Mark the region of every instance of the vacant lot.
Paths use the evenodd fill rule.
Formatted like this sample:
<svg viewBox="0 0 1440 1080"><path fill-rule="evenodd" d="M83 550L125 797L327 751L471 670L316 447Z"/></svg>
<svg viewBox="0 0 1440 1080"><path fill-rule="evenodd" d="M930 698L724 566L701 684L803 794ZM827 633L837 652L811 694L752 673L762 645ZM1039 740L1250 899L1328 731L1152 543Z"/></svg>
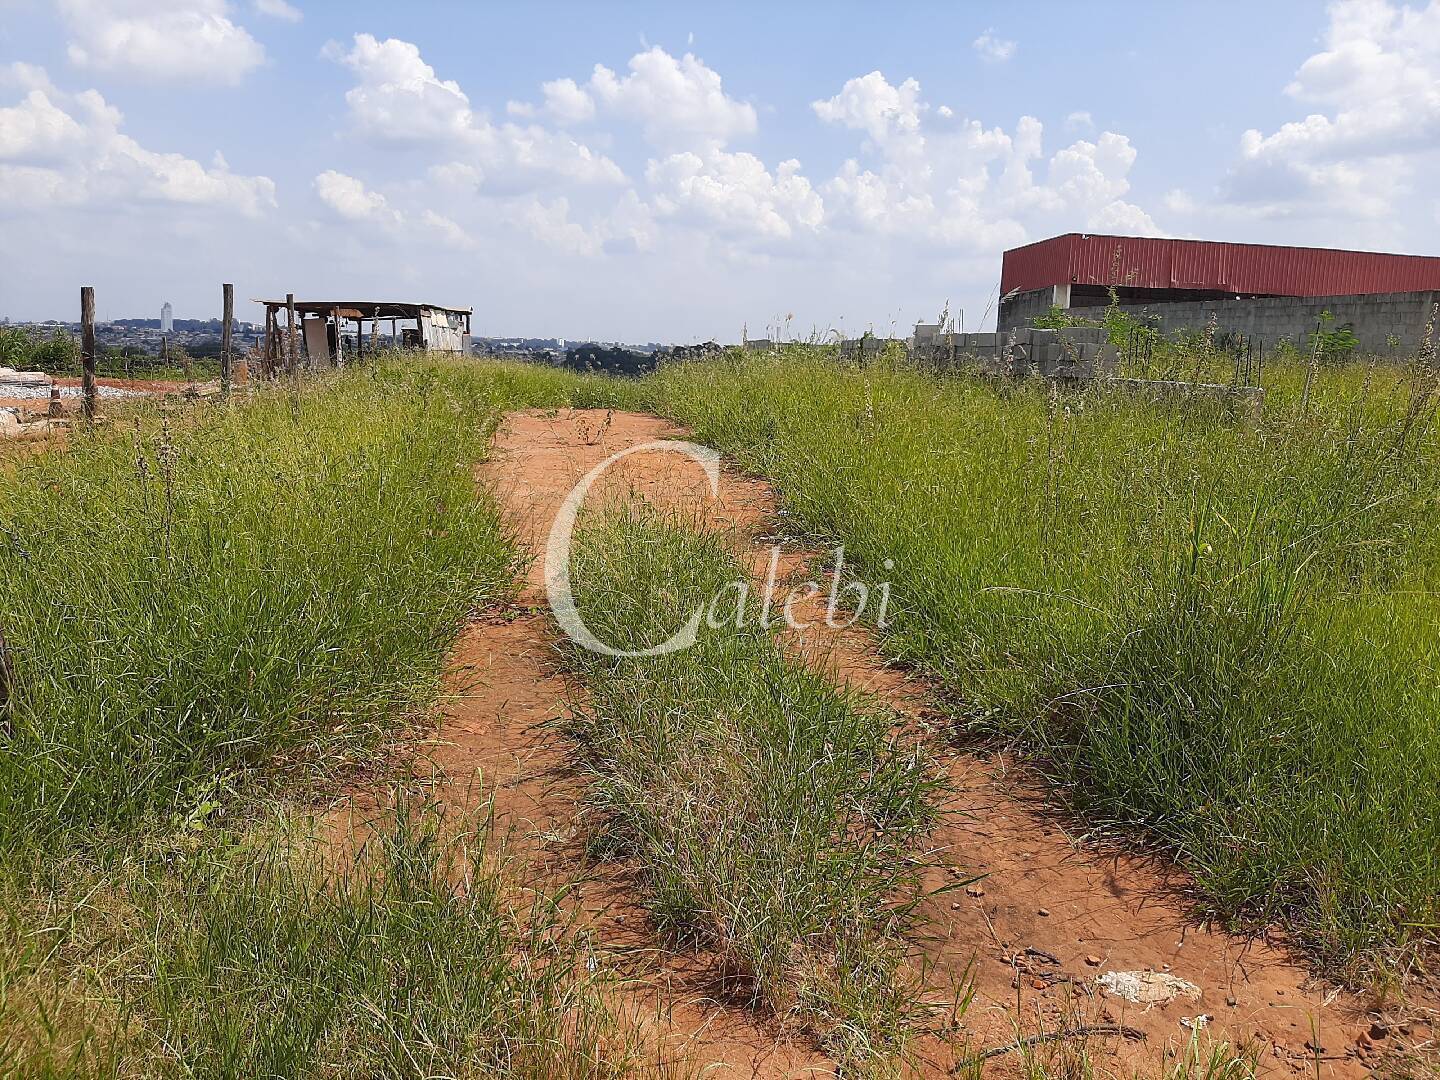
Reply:
<svg viewBox="0 0 1440 1080"><path fill-rule="evenodd" d="M900 1070L915 1039L955 1039L965 1002L938 993L916 953L937 855L925 846L947 796L937 748L996 737L1017 745L1054 781L1049 797L1098 828L1159 845L1193 875L1204 905L1238 923L1283 927L1332 973L1390 988L1433 953L1440 887L1440 680L1434 663L1438 558L1433 380L1428 371L1330 369L1303 393L1304 373L1280 368L1260 421L1190 406L931 376L889 361L856 368L814 349L678 365L638 382L583 378L541 369L431 361L381 365L219 406L139 405L65 448L0 462L0 632L4 632L4 740L0 744L0 1072L38 1076L600 1076L686 1073L634 1019L633 936L616 949L584 883L588 858L619 860L653 943L716 954L726 976L695 1035L736 1009L818 1048L847 1070ZM533 641L572 682L560 738L574 767L575 882L530 874L534 840L493 826L498 789L437 790L415 747L434 731L443 699L467 691L444 671L477 611L553 635L527 608L522 492L509 492L510 518L473 475L507 409L639 408L670 417L774 485L795 540L841 544L864 578L894 582L884 650L923 671L944 716L918 727L886 702L853 692L763 628L708 628L694 649L663 658L615 660ZM692 605L748 572L727 535L635 507L584 519L574 567L580 609L612 641L663 639ZM1255 1055L1197 1041L1176 1075L1248 1073ZM1034 1073L1090 1066L1025 1053L1010 1057ZM603 457L609 420L600 412L585 452ZM948 920L989 919L945 897Z"/></svg>

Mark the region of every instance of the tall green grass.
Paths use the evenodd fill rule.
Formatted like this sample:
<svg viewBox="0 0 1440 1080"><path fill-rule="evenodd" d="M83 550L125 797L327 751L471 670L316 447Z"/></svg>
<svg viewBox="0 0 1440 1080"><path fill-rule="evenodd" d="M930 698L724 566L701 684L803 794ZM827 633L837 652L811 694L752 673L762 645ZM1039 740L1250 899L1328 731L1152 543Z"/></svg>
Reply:
<svg viewBox="0 0 1440 1080"><path fill-rule="evenodd" d="M119 867L72 881L37 929L23 901L10 907L11 923L0 931L0 1072L15 1077L172 1077L176 1078L504 1076L585 1080L643 1074L648 1063L633 1032L622 1030L604 1000L606 972L587 969L586 955L553 897L517 889L505 881L504 862L484 810L457 823L434 806L401 802L359 835L327 833L289 815L273 816L215 843L156 846L128 856Z"/></svg>
<svg viewBox="0 0 1440 1080"><path fill-rule="evenodd" d="M1437 448L1429 374L1342 368L1325 372L1302 407L1296 372L1271 371L1275 392L1258 424L1196 405L1155 403L1103 390L1061 395L1037 383L1010 386L928 376L892 363L857 369L800 350L777 359L741 356L665 369L647 385L656 407L775 482L799 530L842 543L864 573L896 583L888 648L940 675L970 726L1017 736L1040 752L1080 805L1101 818L1146 829L1180 851L1217 913L1285 922L1325 956L1372 962L1432 946L1440 919L1440 611L1434 591L1440 560Z"/></svg>
<svg viewBox="0 0 1440 1080"><path fill-rule="evenodd" d="M421 807L399 806L353 859L351 839L313 826L305 802L334 792L435 700L447 649L474 608L502 599L512 586L518 555L473 475L504 408L611 403L618 390L604 381L510 365L478 365L409 358L215 405L117 408L111 426L73 432L68 447L0 458L0 630L6 643L0 748L0 1073L23 1077L458 1076L611 1077L644 1071L633 1038L606 1009L604 975L569 940L553 898L513 891L482 822L456 830Z"/></svg>
<svg viewBox="0 0 1440 1080"><path fill-rule="evenodd" d="M633 857L643 873L651 913L663 933L680 943L698 941L719 951L734 982L759 1004L782 1017L797 1017L832 1052L851 1064L874 1065L902 1052L918 1008L910 978L902 970L907 913L916 891L914 844L932 820L935 772L916 742L892 736L893 718L849 697L802 662L782 655L770 631L757 626L752 612L746 626L703 627L696 646L666 656L617 660L576 649L569 655L585 680L588 702L579 707L572 728L593 781L593 798L609 820L608 843ZM577 538L575 578L578 607L594 634L617 649L640 650L665 640L695 611L745 575L717 534L692 532L649 512L619 511L585 525Z"/></svg>
<svg viewBox="0 0 1440 1080"><path fill-rule="evenodd" d="M435 692L442 654L473 606L509 588L515 558L493 506L476 493L471 466L482 457L499 413L475 385L434 371L369 370L300 393L266 392L246 404L168 416L141 411L127 431L77 432L68 451L27 457L0 479L0 617L14 673L0 755L0 849L150 819L187 820L214 810L244 771L284 761L330 767L374 743L381 729Z"/></svg>

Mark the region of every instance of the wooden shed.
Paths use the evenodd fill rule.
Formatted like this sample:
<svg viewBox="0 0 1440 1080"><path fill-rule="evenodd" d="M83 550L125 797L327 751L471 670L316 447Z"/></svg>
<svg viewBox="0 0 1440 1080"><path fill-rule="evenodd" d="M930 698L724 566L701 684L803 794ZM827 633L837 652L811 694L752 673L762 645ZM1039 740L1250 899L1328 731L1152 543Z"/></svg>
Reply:
<svg viewBox="0 0 1440 1080"><path fill-rule="evenodd" d="M303 353L309 366L324 361L339 366L351 358L362 359L367 348L413 348L439 352L469 353L472 309L420 302L336 300L294 300L288 297L284 300L264 299L254 300L265 307L265 334L262 361L269 374L288 365L290 333L296 336L296 355Z"/></svg>

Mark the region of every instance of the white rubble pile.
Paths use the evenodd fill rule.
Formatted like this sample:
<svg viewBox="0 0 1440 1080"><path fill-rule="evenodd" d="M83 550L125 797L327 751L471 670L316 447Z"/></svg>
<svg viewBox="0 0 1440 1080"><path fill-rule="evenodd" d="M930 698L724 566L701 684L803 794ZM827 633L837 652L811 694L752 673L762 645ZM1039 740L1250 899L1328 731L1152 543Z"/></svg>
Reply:
<svg viewBox="0 0 1440 1080"><path fill-rule="evenodd" d="M7 384L0 379L0 397L15 400L48 400L51 395L51 386L49 382L42 386L18 385ZM97 386L97 395L101 398L115 399L147 396L143 390L103 386ZM74 386L62 386L58 388L61 398L79 398L82 394L81 388Z"/></svg>

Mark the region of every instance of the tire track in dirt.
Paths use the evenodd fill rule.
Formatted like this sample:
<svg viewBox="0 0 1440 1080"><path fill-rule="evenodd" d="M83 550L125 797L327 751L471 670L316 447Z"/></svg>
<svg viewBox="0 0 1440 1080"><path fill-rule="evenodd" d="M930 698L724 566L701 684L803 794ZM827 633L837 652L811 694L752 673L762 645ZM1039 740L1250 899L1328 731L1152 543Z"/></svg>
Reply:
<svg viewBox="0 0 1440 1080"><path fill-rule="evenodd" d="M712 1077L798 1078L835 1075L835 1064L776 1022L757 1016L738 1001L717 956L667 951L651 934L646 910L636 896L632 870L622 861L594 861L586 855L587 825L583 778L572 769L568 744L552 722L565 716L569 704L584 702L584 690L563 669L554 625L544 612L543 566L537 557L515 602L505 611L488 613L468 627L452 653L447 680L449 697L436 738L420 755L438 770L437 795L473 803L492 797L497 826L525 884L568 888L577 929L625 980L612 1005L645 1034L660 1060L679 1063L678 1074ZM540 552L558 506L584 473L617 449L650 439L651 419L575 413L513 413L497 435L491 459L478 469L478 479L496 494L523 550L534 557ZM619 464L592 492L592 501L634 496L633 483L655 493L651 455L636 455Z"/></svg>
<svg viewBox="0 0 1440 1080"><path fill-rule="evenodd" d="M1145 1033L1145 1042L1095 1041L1088 1048L1100 1071L1158 1071L1163 1049L1183 1047L1196 1016L1208 1016L1209 1035L1259 1047L1264 1071L1341 1078L1366 1075L1396 1043L1429 1038L1423 1020L1373 1040L1366 1034L1375 1019L1357 997L1320 984L1275 945L1232 936L1194 922L1182 900L1183 876L1139 857L1095 850L1072 838L1033 778L1006 755L985 759L947 747L932 734L952 784L923 879L929 891L979 873L983 882L929 898L920 910L927 932L914 951L929 986L942 987L972 971L976 996L962 1028L972 1050L1002 1045L1021 1035L1081 1023L1121 1023ZM677 1052L715 1076L809 1076L832 1073L834 1065L729 999L715 957L671 954L655 944L624 864L587 864L582 780L571 772L562 736L544 725L584 692L564 676L544 604L541 552L558 504L589 469L620 449L686 433L655 417L597 410L510 413L479 476L500 501L523 549L536 556L515 610L478 620L456 647L451 686L456 693L430 755L455 787L479 779L534 880L553 884L581 877L577 895L587 929L630 980L626 1010L654 1031L667 1056ZM617 462L590 494L589 505L625 498L694 514L696 522L730 530L758 581L766 573L777 506L769 486L726 469L716 500L698 466L677 454L642 451ZM790 647L840 680L888 705L911 726L936 731L932 686L885 663L868 631L825 627L823 596L795 605L812 630L791 635ZM1169 973L1199 986L1202 996L1144 1008L1110 996L1094 985L1102 971L1147 971ZM781 578L802 574L814 553L790 549L780 561ZM939 1044L928 1047L929 1073L942 1074L954 1056ZM1016 1066L1015 1054L986 1066L989 1076Z"/></svg>

